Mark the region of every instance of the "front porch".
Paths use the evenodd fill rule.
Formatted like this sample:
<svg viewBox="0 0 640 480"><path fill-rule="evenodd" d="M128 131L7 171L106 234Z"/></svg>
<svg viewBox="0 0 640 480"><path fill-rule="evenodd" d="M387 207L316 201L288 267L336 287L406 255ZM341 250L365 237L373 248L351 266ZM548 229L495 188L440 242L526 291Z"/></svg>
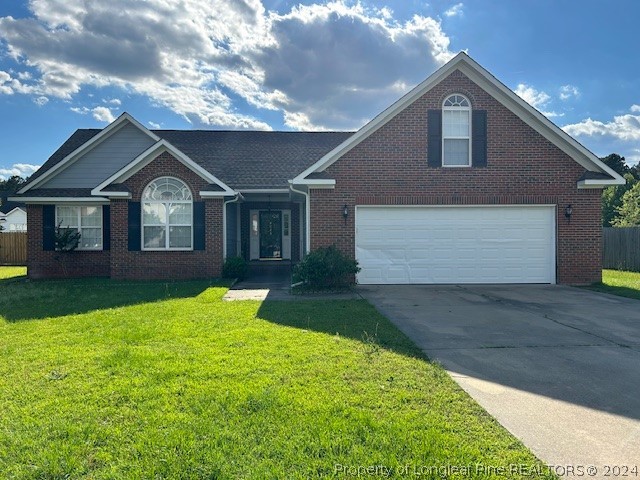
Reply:
<svg viewBox="0 0 640 480"><path fill-rule="evenodd" d="M251 278L288 275L290 279L292 266L302 258L304 250L304 229L300 227L305 224L305 197L283 189L261 192L242 191L240 198L225 203L226 248L225 257L241 256L249 263Z"/></svg>

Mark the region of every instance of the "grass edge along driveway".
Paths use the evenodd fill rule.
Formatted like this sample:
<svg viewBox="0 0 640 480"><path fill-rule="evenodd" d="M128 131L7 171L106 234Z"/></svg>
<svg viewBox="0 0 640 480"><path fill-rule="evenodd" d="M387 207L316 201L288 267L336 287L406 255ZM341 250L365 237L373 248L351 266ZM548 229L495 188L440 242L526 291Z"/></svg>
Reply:
<svg viewBox="0 0 640 480"><path fill-rule="evenodd" d="M199 478L554 478L531 453L461 390L440 367L425 360L420 351L366 301L222 302L226 287L205 282L141 283L92 279L32 282L0 282L0 380L0 477L20 479L59 478Z"/></svg>

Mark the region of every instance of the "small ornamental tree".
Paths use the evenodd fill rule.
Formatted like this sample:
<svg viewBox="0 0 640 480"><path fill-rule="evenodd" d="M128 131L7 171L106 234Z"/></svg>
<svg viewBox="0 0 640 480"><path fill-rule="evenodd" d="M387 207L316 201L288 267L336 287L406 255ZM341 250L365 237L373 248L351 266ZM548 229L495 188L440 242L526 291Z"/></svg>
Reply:
<svg viewBox="0 0 640 480"><path fill-rule="evenodd" d="M65 252L69 252L75 250L78 246L81 235L76 229L62 228L61 223L56 226L55 232L55 247L56 251Z"/></svg>
<svg viewBox="0 0 640 480"><path fill-rule="evenodd" d="M81 234L76 229L62 228L59 223L54 231L55 249L57 252L66 253L73 251L78 247ZM68 277L68 270L65 259L66 259L66 255L57 255L53 258L60 263L65 277Z"/></svg>

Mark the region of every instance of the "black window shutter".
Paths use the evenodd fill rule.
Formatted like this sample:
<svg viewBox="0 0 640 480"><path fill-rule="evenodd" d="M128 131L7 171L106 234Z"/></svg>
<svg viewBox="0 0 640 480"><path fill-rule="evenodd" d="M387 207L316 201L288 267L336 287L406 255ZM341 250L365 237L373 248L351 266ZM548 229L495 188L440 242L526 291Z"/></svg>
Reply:
<svg viewBox="0 0 640 480"><path fill-rule="evenodd" d="M194 250L205 250L205 202L193 202L193 218Z"/></svg>
<svg viewBox="0 0 640 480"><path fill-rule="evenodd" d="M141 206L140 202L128 202L128 251L141 251Z"/></svg>
<svg viewBox="0 0 640 480"><path fill-rule="evenodd" d="M43 251L55 251L55 205L43 205L42 212L43 244Z"/></svg>
<svg viewBox="0 0 640 480"><path fill-rule="evenodd" d="M429 110L427 119L428 123L428 146L427 144L428 151L427 158L429 167L442 167L442 114L441 110Z"/></svg>
<svg viewBox="0 0 640 480"><path fill-rule="evenodd" d="M103 205L103 212L102 210L103 218L103 250L107 251L110 250L110 205Z"/></svg>
<svg viewBox="0 0 640 480"><path fill-rule="evenodd" d="M487 167L487 112L483 110L473 110L472 115L472 167Z"/></svg>

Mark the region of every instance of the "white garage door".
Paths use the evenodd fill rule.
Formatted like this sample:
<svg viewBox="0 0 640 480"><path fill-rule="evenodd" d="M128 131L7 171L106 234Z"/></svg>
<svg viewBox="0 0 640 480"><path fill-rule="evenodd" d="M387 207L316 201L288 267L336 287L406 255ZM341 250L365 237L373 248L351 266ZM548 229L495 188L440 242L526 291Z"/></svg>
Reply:
<svg viewBox="0 0 640 480"><path fill-rule="evenodd" d="M362 270L357 277L360 284L405 284L410 283L441 284L464 283L555 283L555 206L413 207L381 207L357 206L356 211L356 256Z"/></svg>

